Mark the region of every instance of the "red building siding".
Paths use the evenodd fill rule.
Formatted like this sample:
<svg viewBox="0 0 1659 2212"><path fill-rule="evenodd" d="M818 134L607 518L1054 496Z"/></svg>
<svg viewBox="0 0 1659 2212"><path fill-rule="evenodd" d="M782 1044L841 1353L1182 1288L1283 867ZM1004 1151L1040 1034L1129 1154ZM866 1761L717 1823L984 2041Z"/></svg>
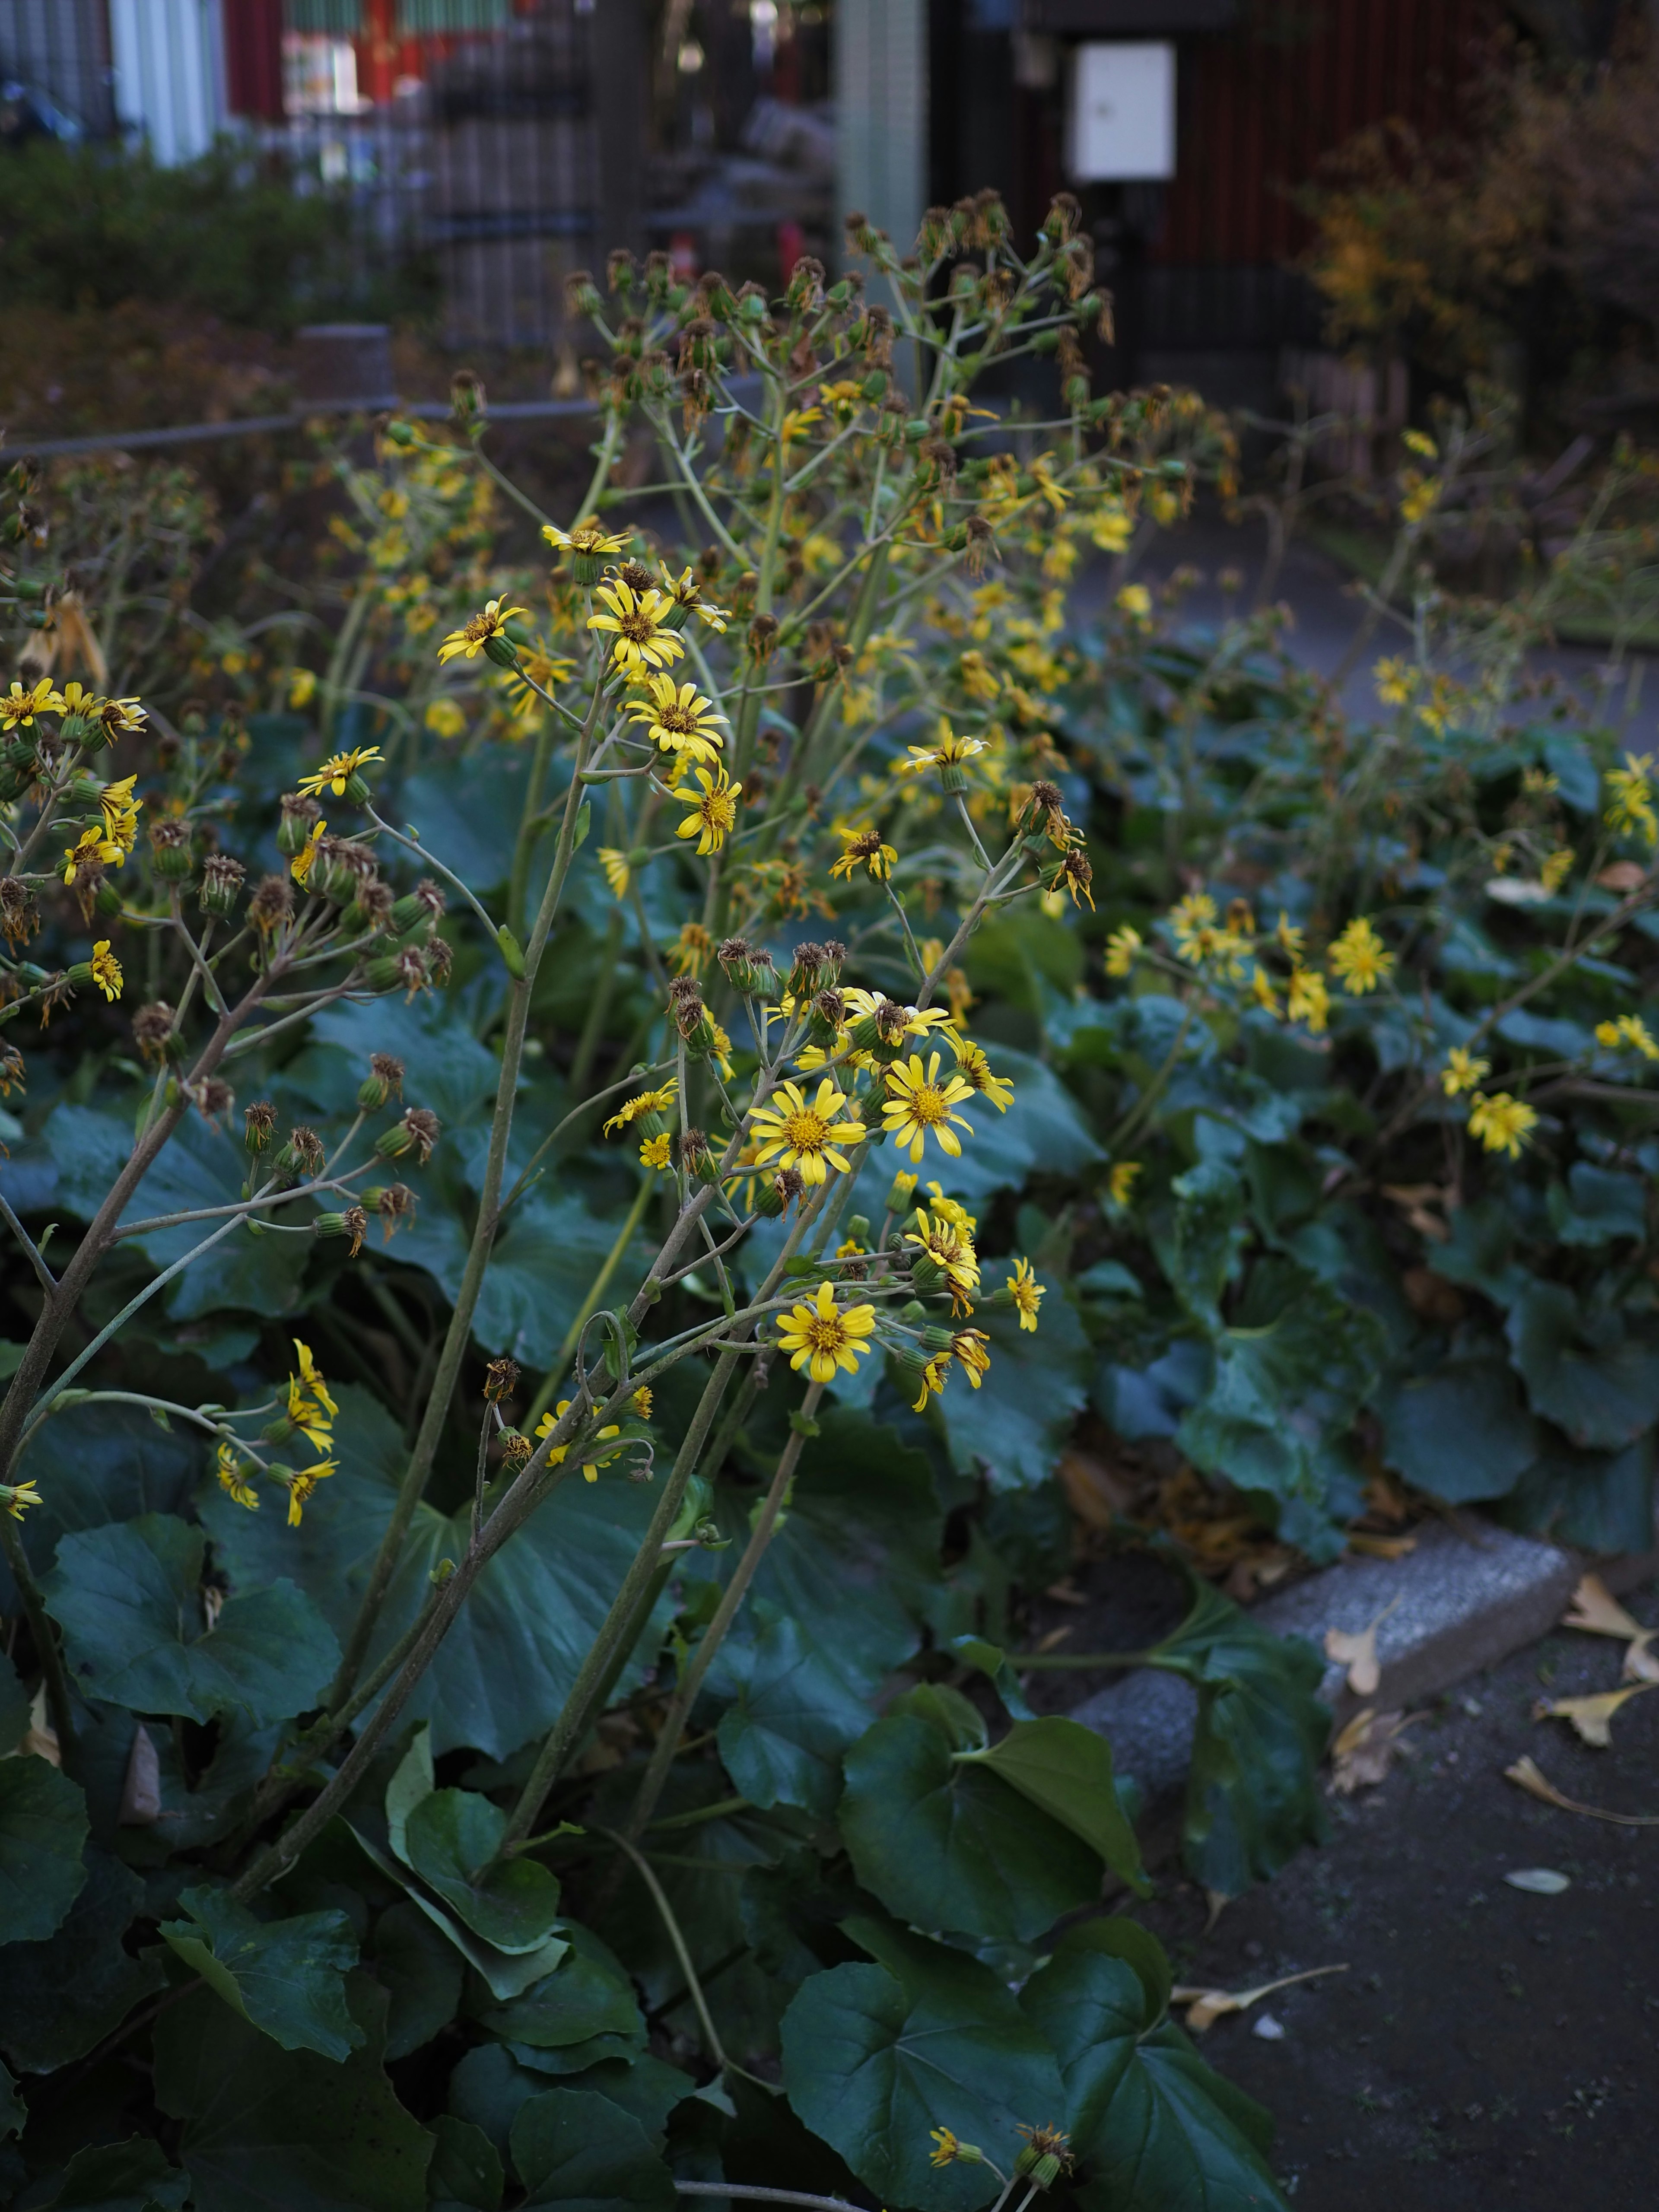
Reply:
<svg viewBox="0 0 1659 2212"><path fill-rule="evenodd" d="M1281 262L1300 251L1307 234L1289 192L1311 177L1329 151L1369 125L1399 117L1429 136L1446 131L1497 14L1492 0L1302 0L1260 15L1254 30L1193 41L1182 52L1178 167L1151 258L1172 265L1256 265Z"/></svg>
<svg viewBox="0 0 1659 2212"><path fill-rule="evenodd" d="M223 0L222 18L229 108L233 114L277 122L283 118L283 0Z"/></svg>

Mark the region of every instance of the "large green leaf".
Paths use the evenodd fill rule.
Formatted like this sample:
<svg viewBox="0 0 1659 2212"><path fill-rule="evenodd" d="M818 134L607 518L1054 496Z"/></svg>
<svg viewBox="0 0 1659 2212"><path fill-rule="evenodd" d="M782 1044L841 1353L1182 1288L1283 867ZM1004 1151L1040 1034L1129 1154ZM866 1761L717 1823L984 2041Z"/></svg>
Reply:
<svg viewBox="0 0 1659 2212"><path fill-rule="evenodd" d="M1505 1496L1538 1453L1538 1427L1522 1405L1514 1376L1499 1358L1452 1359L1431 1373L1401 1381L1383 1392L1379 1405L1387 1462L1415 1486L1454 1504Z"/></svg>
<svg viewBox="0 0 1659 2212"><path fill-rule="evenodd" d="M1000 1741L986 1750L957 1753L963 1763L984 1765L1089 1846L1111 1870L1144 1890L1147 1887L1136 1838L1118 1800L1110 1749L1105 1740L1080 1723L1055 1715L1030 1720L1017 1720Z"/></svg>
<svg viewBox="0 0 1659 2212"><path fill-rule="evenodd" d="M1640 1553L1650 1547L1654 1525L1655 1437L1650 1431L1619 1454L1579 1452L1559 1439L1547 1438L1537 1459L1525 1470L1506 1501L1504 1517L1514 1527L1547 1534L1593 1553Z"/></svg>
<svg viewBox="0 0 1659 2212"><path fill-rule="evenodd" d="M82 1855L89 1832L83 1792L43 1757L19 1755L0 1760L0 1928L13 1942L38 1943L60 1928L87 1879Z"/></svg>
<svg viewBox="0 0 1659 2212"><path fill-rule="evenodd" d="M160 1932L178 1956L230 2006L286 2051L307 2050L341 2061L364 2042L364 2033L348 2012L344 1978L356 1963L358 1942L346 1913L331 1909L264 1923L223 1892L199 1887L181 1892L179 1901L189 1919L161 1922Z"/></svg>
<svg viewBox="0 0 1659 2212"><path fill-rule="evenodd" d="M472 2207L475 2212L498 2212L504 2191L504 2172L501 2156L487 2135L480 2129L452 2114L439 2114L430 2124L435 2145L428 2182L434 2208Z"/></svg>
<svg viewBox="0 0 1659 2212"><path fill-rule="evenodd" d="M631 1984L597 1941L581 1930L580 1943L558 1967L516 1999L482 2014L483 2024L508 2042L538 2050L567 2050L600 2036L619 2037L642 2048L647 2029Z"/></svg>
<svg viewBox="0 0 1659 2212"><path fill-rule="evenodd" d="M45 2212L181 2212L191 2193L191 2175L170 2164L163 2149L151 2138L136 2136L123 2142L96 2145L78 2150L70 2162L54 2194L48 2198L31 2193L31 2205Z"/></svg>
<svg viewBox="0 0 1659 2212"><path fill-rule="evenodd" d="M847 1753L839 1823L860 1881L894 1912L919 1928L1034 1942L1065 1913L1092 1902L1099 1894L1102 1870L1097 1853L993 1771L957 1754L946 1735L918 1713L902 1712L876 1723Z"/></svg>
<svg viewBox="0 0 1659 2212"><path fill-rule="evenodd" d="M1563 1285L1530 1279L1514 1302L1507 1325L1513 1363L1523 1378L1533 1409L1559 1425L1571 1443L1582 1449L1619 1450L1633 1442L1659 1419L1659 1349L1624 1333L1617 1316L1584 1314L1572 1291Z"/></svg>
<svg viewBox="0 0 1659 2212"><path fill-rule="evenodd" d="M371 1053L389 1053L404 1061L404 1099L437 1113L447 1133L460 1128L493 1103L499 1085L501 1063L473 1031L462 1010L459 996L433 993L409 1000L379 999L367 1002L343 1002L327 1006L313 1018L305 1062L325 1059L338 1060L333 1085L321 1094L321 1103L345 1109L366 1073ZM293 1071L301 1081L315 1079L310 1066Z"/></svg>
<svg viewBox="0 0 1659 2212"><path fill-rule="evenodd" d="M143 1884L137 1876L105 1852L94 1849L88 1855L85 1884L55 1933L42 1941L8 1942L0 1951L0 2046L23 2070L44 2074L82 2057L116 2028L133 2008L161 1985L164 1977L156 1951L140 1960L127 1954L122 1937L144 1899ZM45 1765L19 1760L6 1765Z"/></svg>
<svg viewBox="0 0 1659 2212"><path fill-rule="evenodd" d="M149 1513L185 1513L204 1460L200 1437L179 1425L164 1430L142 1409L123 1404L73 1404L38 1430L21 1458L19 1480L35 1481L42 1493L43 1505L29 1513L21 1530L27 1553L39 1575L47 1571L64 1533L89 1529ZM0 1559L0 1612L18 1610L9 1571Z"/></svg>
<svg viewBox="0 0 1659 2212"><path fill-rule="evenodd" d="M1053 1960L1033 1976L1021 1992L1020 2007L1058 2056L1065 2087L1065 2121L1079 2164L1079 2202L1093 2212L1285 2212L1285 2204L1262 2156L1270 2131L1263 2116L1202 2063L1178 2029L1157 2023L1140 1977L1128 1960L1063 1939Z"/></svg>
<svg viewBox="0 0 1659 2212"><path fill-rule="evenodd" d="M1043 1063L1011 1048L995 1044L989 1054L995 1073L1013 1081L1016 1097L1006 1114L1000 1115L985 1097L975 1097L963 1109L975 1133L964 1139L962 1158L949 1164L949 1188L970 1204L1000 1188L1019 1189L1035 1169L1048 1174L1073 1174L1104 1157L1079 1104L1059 1078Z"/></svg>
<svg viewBox="0 0 1659 2212"><path fill-rule="evenodd" d="M623 2206L634 2212L671 2212L676 2197L672 2177L640 2120L604 2096L568 2089L552 2089L526 2100L512 2125L512 2159L526 2187L526 2206L559 2205L569 2212L616 2212Z"/></svg>
<svg viewBox="0 0 1659 2212"><path fill-rule="evenodd" d="M965 1474L984 1471L995 1490L1034 1486L1049 1479L1085 1398L1096 1359L1076 1311L1057 1285L1050 1287L1036 1334L1020 1329L1017 1313L985 1306L975 1316L989 1338L991 1366L977 1392L969 1388L965 1376L953 1375L938 1408L949 1437L953 1463ZM1012 1264L987 1263L988 1288Z"/></svg>
<svg viewBox="0 0 1659 2212"><path fill-rule="evenodd" d="M744 1643L726 1642L720 1655L724 1669L709 1684L715 1694L736 1693L717 1726L720 1758L736 1789L753 1804L768 1808L782 1802L822 1814L832 1813L841 1792L841 1756L870 1723L871 1711L864 1700L850 1691L822 1649L810 1622L769 1608L757 1634Z"/></svg>
<svg viewBox="0 0 1659 2212"><path fill-rule="evenodd" d="M1186 1863L1208 1888L1237 1895L1255 1880L1272 1875L1302 1844L1322 1839L1327 1822L1316 1774L1329 1735L1330 1714L1316 1695L1326 1662L1304 1638L1273 1637L1210 1584L1188 1573L1195 1601L1185 1622L1149 1655L1152 1663L1182 1674L1198 1689L1199 1708L1183 1824Z"/></svg>
<svg viewBox="0 0 1659 2212"><path fill-rule="evenodd" d="M363 1833L341 1821L324 1832L358 1853L389 1883L404 1890L410 1902L475 1970L488 1990L501 2002L517 1996L555 1968L570 1947L561 1938L554 1937L526 1953L509 1954L479 1939L434 1899L404 1868L375 1846Z"/></svg>
<svg viewBox="0 0 1659 2212"><path fill-rule="evenodd" d="M370 1964L389 1997L386 2056L389 2061L402 2057L426 2045L453 2019L461 2001L465 1965L458 1952L430 1919L407 1899L381 1911L374 1927Z"/></svg>
<svg viewBox="0 0 1659 2212"><path fill-rule="evenodd" d="M1187 1310L1207 1329L1220 1328L1219 1299L1231 1273L1245 1233L1243 1225L1246 1194L1245 1183L1237 1170L1218 1161L1202 1161L1170 1185L1175 1206L1154 1230L1154 1246L1168 1281Z"/></svg>
<svg viewBox="0 0 1659 2212"><path fill-rule="evenodd" d="M339 1645L308 1597L288 1580L226 1601L211 1631L206 1626L200 1589L205 1541L203 1533L167 1515L149 1515L67 1537L59 1544L57 1566L44 1581L48 1607L63 1628L71 1670L89 1696L143 1711L177 1713L204 1722L222 1711L240 1708L257 1726L297 1714L313 1705L339 1663Z"/></svg>
<svg viewBox="0 0 1659 2212"><path fill-rule="evenodd" d="M807 1979L788 2008L782 2026L783 2080L791 2106L805 2124L833 2148L882 2203L932 2212L971 2212L997 2195L999 2185L987 2165L930 2166L930 2130L944 2128L982 2148L1005 2171L1018 2146L1018 2125L1037 2124L1062 2108L1063 2093L1054 2055L996 1974L975 1960L934 1947L937 1966L899 1978L882 1965L845 1964Z"/></svg>
<svg viewBox="0 0 1659 2212"><path fill-rule="evenodd" d="M507 1824L507 1814L478 1793L449 1789L432 1791L414 1806L405 1820L404 1848L408 1863L477 1936L511 1955L538 1952L556 1926L560 1893L558 1880L536 1860L523 1856L495 1857Z"/></svg>
<svg viewBox="0 0 1659 2212"><path fill-rule="evenodd" d="M185 2123L180 2149L191 2174L194 2211L198 2212L425 2212L432 2139L399 2104L380 2064L386 1997L366 1976L356 1975L348 1985L348 2002L366 2043L337 2064L307 2051L283 2051L204 1989L167 2008L155 2028L155 2094L162 2110Z"/></svg>

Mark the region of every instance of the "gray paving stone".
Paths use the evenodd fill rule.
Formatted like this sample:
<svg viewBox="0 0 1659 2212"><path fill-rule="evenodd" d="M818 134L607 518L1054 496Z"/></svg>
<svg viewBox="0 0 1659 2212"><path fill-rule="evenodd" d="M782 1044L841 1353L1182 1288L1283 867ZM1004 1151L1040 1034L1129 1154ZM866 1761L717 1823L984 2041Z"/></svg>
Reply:
<svg viewBox="0 0 1659 2212"><path fill-rule="evenodd" d="M1325 1631L1361 1632L1391 1605L1376 1633L1382 1681L1370 1705L1389 1711L1422 1702L1547 1632L1560 1619L1582 1569L1582 1562L1564 1550L1473 1521L1424 1525L1414 1550L1396 1561L1354 1557L1320 1571L1255 1609L1256 1617L1278 1634L1300 1633L1322 1650ZM1118 1770L1135 1776L1151 1804L1180 1789L1185 1781L1196 1710L1194 1691L1178 1678L1142 1669L1084 1701L1072 1716L1109 1739ZM1328 1665L1321 1691L1339 1725L1359 1707L1338 1665Z"/></svg>

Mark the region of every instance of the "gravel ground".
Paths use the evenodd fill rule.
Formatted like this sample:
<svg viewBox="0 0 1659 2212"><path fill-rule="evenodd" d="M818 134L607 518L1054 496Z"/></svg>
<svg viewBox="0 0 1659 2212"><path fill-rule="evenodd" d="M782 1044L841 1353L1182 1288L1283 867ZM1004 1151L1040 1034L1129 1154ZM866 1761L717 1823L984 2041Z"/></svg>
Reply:
<svg viewBox="0 0 1659 2212"><path fill-rule="evenodd" d="M1620 1812L1659 1814L1659 1692L1634 1698L1613 1718L1612 1748L1591 1749L1559 1720L1531 1717L1536 1699L1599 1692L1619 1686L1621 1645L1597 1637L1562 1631L1449 1693L1404 1739L1407 1751L1378 1788L1332 1802L1333 1834L1324 1849L1305 1851L1273 1883L1230 1905L1207 1935L1206 1899L1179 1880L1140 1913L1172 1949L1178 1980L1237 1991L1305 1968L1346 1962L1349 1971L1269 1996L1250 2012L1219 2020L1203 2040L1207 2056L1278 2118L1276 2166L1299 2212L1468 2212L1487 2204L1572 2212L1651 2212L1659 2153L1659 1827L1622 1827L1544 1806L1504 1778L1504 1768L1529 1753L1559 1791L1583 1802ZM1517 1891L1504 1875L1535 1867L1557 1870L1571 1886L1555 1896ZM1659 1599L1651 1585L1625 1601L1639 1620L1659 1620Z"/></svg>

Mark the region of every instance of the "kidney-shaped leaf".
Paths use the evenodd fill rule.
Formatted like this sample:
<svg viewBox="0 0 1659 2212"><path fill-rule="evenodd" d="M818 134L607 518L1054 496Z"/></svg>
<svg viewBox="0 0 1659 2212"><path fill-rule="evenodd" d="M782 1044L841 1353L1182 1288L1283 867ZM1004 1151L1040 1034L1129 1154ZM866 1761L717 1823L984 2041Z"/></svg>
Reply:
<svg viewBox="0 0 1659 2212"><path fill-rule="evenodd" d="M161 1985L164 1977L154 1949L142 1960L127 1954L121 1939L144 1899L143 1883L137 1875L95 1847L88 1855L85 1884L58 1929L46 1941L8 1942L0 1951L0 2047L27 2072L46 2073L82 2057L117 2027L132 2008ZM0 1776L12 1767L46 1763L18 1759L0 1766ZM10 1933L8 1915L0 1923Z"/></svg>
<svg viewBox="0 0 1659 2212"><path fill-rule="evenodd" d="M181 1892L179 1901L189 1919L162 1922L159 1931L179 1957L235 2010L286 2051L307 2050L341 2061L364 2041L363 2030L352 2020L347 2008L344 1977L356 1963L357 1942L348 1916L336 1908L264 1923L223 1892L200 1887Z"/></svg>
<svg viewBox="0 0 1659 2212"><path fill-rule="evenodd" d="M89 1830L82 1790L44 1758L20 1755L0 1760L0 1928L12 1942L37 1942L51 1936L64 1920L87 1878L82 1856Z"/></svg>
<svg viewBox="0 0 1659 2212"><path fill-rule="evenodd" d="M1001 1741L984 1751L961 1754L963 1762L984 1765L1092 1849L1111 1869L1145 1892L1147 1886L1133 1826L1126 1817L1117 1795L1110 1747L1104 1739L1080 1723L1056 1715L1016 1722Z"/></svg>
<svg viewBox="0 0 1659 2212"><path fill-rule="evenodd" d="M773 1613L750 1641L726 1644L720 1655L724 1675L710 1686L720 1692L735 1686L735 1700L720 1717L718 1740L721 1759L735 1786L752 1804L768 1808L781 1802L821 1814L832 1813L841 1792L841 1756L871 1722L869 1708L847 1686L805 1622L789 1615Z"/></svg>
<svg viewBox="0 0 1659 2212"><path fill-rule="evenodd" d="M846 1964L811 1977L797 1993L782 2021L783 2078L790 2104L804 2123L836 2150L881 2203L934 2212L970 2212L996 2195L998 2184L987 2165L929 2166L930 2130L943 2128L985 2147L1013 2145L1019 2124L1036 2124L1061 2108L1062 2091L1054 2053L996 1975L975 1960L946 1953L936 1975L915 1972L902 1982L881 1965Z"/></svg>
<svg viewBox="0 0 1659 2212"><path fill-rule="evenodd" d="M568 2212L617 2212L619 2207L633 2208L633 2212L670 2212L676 2198L672 2177L640 2121L605 2096L569 2089L554 2089L526 2100L513 2123L510 2139L513 2160L526 2189L526 2206L559 2205Z"/></svg>
<svg viewBox="0 0 1659 2212"><path fill-rule="evenodd" d="M306 1595L289 1581L226 1601L211 1631L206 1627L200 1589L204 1540L202 1532L169 1516L153 1514L63 1538L57 1565L45 1581L48 1607L63 1628L71 1670L88 1696L142 1711L181 1714L203 1722L228 1709L241 1708L257 1726L294 1716L313 1705L338 1665L339 1649L331 1632Z"/></svg>
<svg viewBox="0 0 1659 2212"><path fill-rule="evenodd" d="M561 1889L555 1875L530 1857L495 1858L507 1826L507 1814L477 1793L447 1788L422 1797L408 1814L404 1832L407 1863L479 1937L509 1954L533 1953L548 1939L556 1922Z"/></svg>
<svg viewBox="0 0 1659 2212"><path fill-rule="evenodd" d="M996 1774L957 1754L941 1731L915 1712L904 1712L876 1723L848 1753L839 1823L860 1881L896 1914L916 1927L1033 1942L1064 1914L1097 1899L1103 1870L1095 1852Z"/></svg>

